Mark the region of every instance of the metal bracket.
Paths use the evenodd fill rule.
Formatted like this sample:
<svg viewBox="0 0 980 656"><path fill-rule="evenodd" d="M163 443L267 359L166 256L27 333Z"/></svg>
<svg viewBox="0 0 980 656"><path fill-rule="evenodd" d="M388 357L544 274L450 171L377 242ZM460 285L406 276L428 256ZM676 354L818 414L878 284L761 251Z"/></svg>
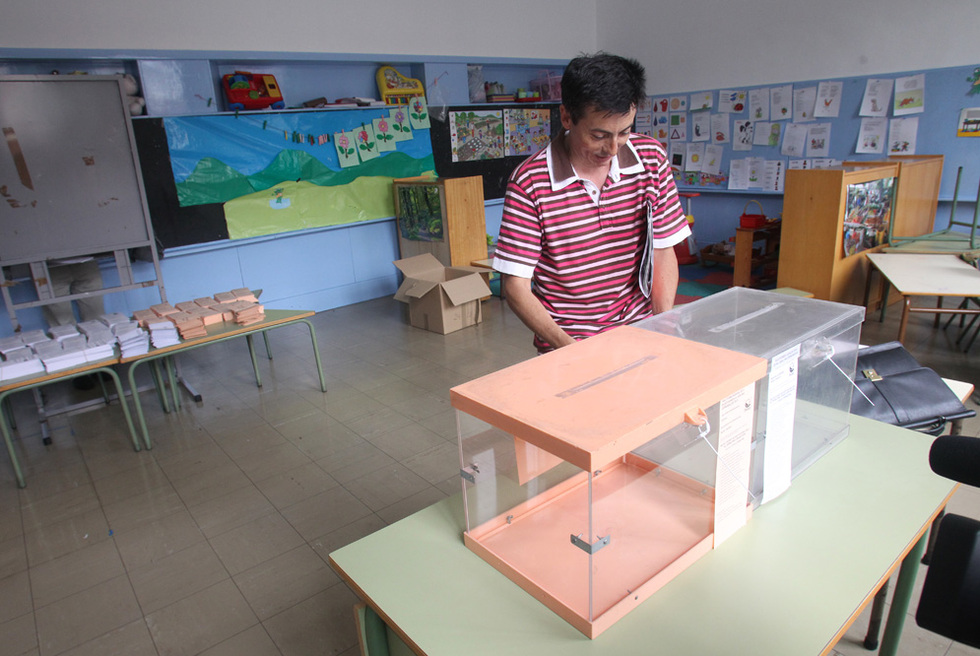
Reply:
<svg viewBox="0 0 980 656"><path fill-rule="evenodd" d="M611 539L611 535L601 536L595 542L591 544L582 539L581 534L577 535L572 534L570 537L571 543L577 547L590 554L594 554L601 549L609 544Z"/></svg>
<svg viewBox="0 0 980 656"><path fill-rule="evenodd" d="M471 466L464 467L460 469L460 476L464 479L471 483L475 484L476 474L479 474L479 470L476 464L469 465Z"/></svg>

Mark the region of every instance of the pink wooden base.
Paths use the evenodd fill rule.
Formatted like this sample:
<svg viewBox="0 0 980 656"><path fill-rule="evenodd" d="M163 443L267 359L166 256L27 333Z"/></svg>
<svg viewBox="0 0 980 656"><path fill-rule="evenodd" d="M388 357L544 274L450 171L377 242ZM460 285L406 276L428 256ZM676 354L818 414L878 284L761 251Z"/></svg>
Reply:
<svg viewBox="0 0 980 656"><path fill-rule="evenodd" d="M712 548L713 489L668 471L628 455L628 461L608 466L593 481L593 519L596 535L589 539L588 522L588 488L584 472L573 486L559 486L546 503L536 503L524 514L514 508L511 523L493 520L463 535L468 547L590 638L593 639ZM589 542L610 535L610 543L591 556L593 599L589 609L590 555L570 542L573 534Z"/></svg>

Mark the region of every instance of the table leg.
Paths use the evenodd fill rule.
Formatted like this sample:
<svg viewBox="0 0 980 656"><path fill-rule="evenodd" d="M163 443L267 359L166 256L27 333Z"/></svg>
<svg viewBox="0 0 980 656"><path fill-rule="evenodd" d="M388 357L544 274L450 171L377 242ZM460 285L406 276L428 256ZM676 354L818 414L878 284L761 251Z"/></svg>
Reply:
<svg viewBox="0 0 980 656"><path fill-rule="evenodd" d="M0 404L0 409L6 413L5 416L9 426L12 430L16 430L17 426L15 417L12 406L9 400L9 397L4 397L4 400Z"/></svg>
<svg viewBox="0 0 980 656"><path fill-rule="evenodd" d="M934 329L938 328L940 323L941 312L936 312L934 320ZM943 296L937 296L937 310L942 310L943 306Z"/></svg>
<svg viewBox="0 0 980 656"><path fill-rule="evenodd" d="M12 440L5 412L0 411L0 427L14 473L17 481L18 487L23 488L27 486L21 469L19 463ZM0 404L7 404L7 393L0 395Z"/></svg>
<svg viewBox="0 0 980 656"><path fill-rule="evenodd" d="M257 357L255 351L253 338L253 334L247 334L246 339L253 367L257 387L262 387L262 383L257 361Z"/></svg>
<svg viewBox="0 0 980 656"><path fill-rule="evenodd" d="M147 360L137 360L131 364L127 375L130 389L136 410L138 421L143 436L143 440L146 450L152 449L152 444L149 435L135 379L135 373L138 365ZM153 363L157 362L154 359Z"/></svg>
<svg viewBox="0 0 980 656"><path fill-rule="evenodd" d="M263 331L262 333L267 353L268 360L273 360L273 356L271 352L271 347L268 336L268 331Z"/></svg>
<svg viewBox="0 0 980 656"><path fill-rule="evenodd" d="M173 404L175 413L180 407L180 392L177 380L173 356L167 356L164 360L164 366L166 369L173 399Z"/></svg>
<svg viewBox="0 0 980 656"><path fill-rule="evenodd" d="M117 395L126 420L135 451L141 451L141 446L128 407L125 397L124 389L120 380L116 372L108 368L102 370L111 377L115 386Z"/></svg>
<svg viewBox="0 0 980 656"><path fill-rule="evenodd" d="M315 362L320 383L321 391L325 393L327 390L320 355L313 325L307 320L302 320L302 322L306 324L309 330L315 359Z"/></svg>
<svg viewBox="0 0 980 656"><path fill-rule="evenodd" d="M875 650L879 645L879 641L881 626L890 581L886 580L875 595L873 599L868 629L863 644L866 650Z"/></svg>
<svg viewBox="0 0 980 656"><path fill-rule="evenodd" d="M904 343L912 298L906 295L903 299L903 307L898 336L898 340L900 343Z"/></svg>
<svg viewBox="0 0 980 656"><path fill-rule="evenodd" d="M928 538L924 533L904 558L901 565L879 652L879 656L893 656L897 653L903 627L908 608L912 595L917 572Z"/></svg>
<svg viewBox="0 0 980 656"><path fill-rule="evenodd" d="M154 360L150 362L151 374L154 380L155 387L161 407L165 413L170 413L170 406L167 397L166 385L161 372L159 360ZM135 395L138 393L134 387L133 394Z"/></svg>

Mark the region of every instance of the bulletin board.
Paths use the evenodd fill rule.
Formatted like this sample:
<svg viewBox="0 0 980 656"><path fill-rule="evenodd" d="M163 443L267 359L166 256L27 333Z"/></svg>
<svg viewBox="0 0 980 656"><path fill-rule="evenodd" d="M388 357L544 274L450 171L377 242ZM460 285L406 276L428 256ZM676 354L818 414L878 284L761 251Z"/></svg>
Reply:
<svg viewBox="0 0 980 656"><path fill-rule="evenodd" d="M636 130L651 134L668 146L679 188L683 191L713 190L780 194L787 169L838 165L842 161L880 160L890 155L945 155L940 199L951 200L958 166L964 167L960 197L973 199L980 173L980 65L869 76L816 80L651 96L649 105L638 111Z"/></svg>
<svg viewBox="0 0 980 656"><path fill-rule="evenodd" d="M431 126L432 144L436 170L439 176L448 178L482 176L485 200L498 199L504 196L510 175L522 161L545 146L561 127L558 103L487 103L489 104L449 106L444 121L433 120Z"/></svg>

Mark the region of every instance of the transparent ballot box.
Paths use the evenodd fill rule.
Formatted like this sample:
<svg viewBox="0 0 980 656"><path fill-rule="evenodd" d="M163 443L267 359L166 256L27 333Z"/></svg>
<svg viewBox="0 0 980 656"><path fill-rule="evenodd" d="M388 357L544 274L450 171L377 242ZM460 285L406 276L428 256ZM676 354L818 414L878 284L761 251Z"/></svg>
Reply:
<svg viewBox="0 0 980 656"><path fill-rule="evenodd" d="M745 523L748 513L749 460L756 381L766 374L765 359L631 327L621 327L453 388L450 396L457 413L467 546L587 636L595 637Z"/></svg>
<svg viewBox="0 0 980 656"><path fill-rule="evenodd" d="M775 497L787 488L791 480L848 435L848 419L860 334L865 311L863 307L747 288L736 287L698 300L637 323L636 327L762 357L769 362L769 374L758 384L756 434L753 438L751 488L755 505Z"/></svg>

